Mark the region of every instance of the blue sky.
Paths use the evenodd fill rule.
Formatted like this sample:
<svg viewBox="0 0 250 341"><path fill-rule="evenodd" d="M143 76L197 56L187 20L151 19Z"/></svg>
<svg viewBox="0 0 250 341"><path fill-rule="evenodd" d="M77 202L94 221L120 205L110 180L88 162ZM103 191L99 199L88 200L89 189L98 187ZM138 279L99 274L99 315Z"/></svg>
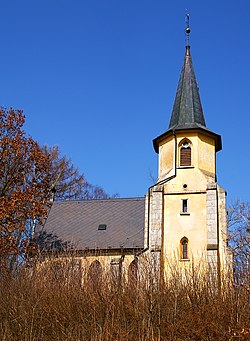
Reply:
<svg viewBox="0 0 250 341"><path fill-rule="evenodd" d="M1 72L0 93L0 105L24 110L26 117L25 131L41 144L58 145L63 153L68 156L91 183L100 185L109 193L119 193L121 197L143 196L157 174L157 157L152 146L152 139L167 130L185 50L185 8L190 12L191 38L191 52L208 129L222 135L223 149L217 156L218 181L228 192L229 202L237 198L248 201L250 189L249 181L250 73L249 63L250 59L249 29L250 17L250 0L227 1L141 0L32 0L1 1L1 44L0 67Z"/></svg>

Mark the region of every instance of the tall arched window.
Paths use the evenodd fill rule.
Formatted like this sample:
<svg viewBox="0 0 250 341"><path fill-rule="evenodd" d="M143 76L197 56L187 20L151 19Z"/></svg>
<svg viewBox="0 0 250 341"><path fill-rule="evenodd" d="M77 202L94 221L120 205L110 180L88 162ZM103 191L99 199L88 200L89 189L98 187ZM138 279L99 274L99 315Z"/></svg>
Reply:
<svg viewBox="0 0 250 341"><path fill-rule="evenodd" d="M138 260L136 259L130 263L128 270L128 277L129 285L134 286L136 286L138 282Z"/></svg>
<svg viewBox="0 0 250 341"><path fill-rule="evenodd" d="M110 266L110 277L111 281L113 284L117 284L121 279L122 270L121 266L122 266L121 258L119 257L111 259Z"/></svg>
<svg viewBox="0 0 250 341"><path fill-rule="evenodd" d="M180 148L180 166L191 166L191 143L187 140L185 140L181 143Z"/></svg>
<svg viewBox="0 0 250 341"><path fill-rule="evenodd" d="M90 266L89 268L88 275L89 281L92 286L93 284L93 287L100 285L102 278L102 267L99 261L95 260Z"/></svg>
<svg viewBox="0 0 250 341"><path fill-rule="evenodd" d="M188 239L185 237L183 237L180 242L180 259L189 259L188 254Z"/></svg>

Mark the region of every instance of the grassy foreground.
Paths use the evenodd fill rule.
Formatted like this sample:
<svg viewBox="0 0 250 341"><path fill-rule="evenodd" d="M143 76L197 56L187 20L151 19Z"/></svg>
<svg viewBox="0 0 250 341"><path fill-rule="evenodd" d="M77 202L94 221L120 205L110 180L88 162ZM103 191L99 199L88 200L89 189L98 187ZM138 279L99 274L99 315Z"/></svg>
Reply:
<svg viewBox="0 0 250 341"><path fill-rule="evenodd" d="M221 291L217 290L215 281L206 279L194 272L183 282L177 272L169 281L160 285L156 282L154 272L150 271L140 275L140 280L136 283L128 284L125 279L110 279L110 274L97 281L91 282L87 274L69 270L68 265L56 272L51 268L44 271L38 271L34 269L22 269L11 275L2 273L0 277L0 341L7 341L92 341L110 341L117 340L122 341L129 340L133 341L182 340L250 340L250 296L246 286L234 286L226 280Z"/></svg>

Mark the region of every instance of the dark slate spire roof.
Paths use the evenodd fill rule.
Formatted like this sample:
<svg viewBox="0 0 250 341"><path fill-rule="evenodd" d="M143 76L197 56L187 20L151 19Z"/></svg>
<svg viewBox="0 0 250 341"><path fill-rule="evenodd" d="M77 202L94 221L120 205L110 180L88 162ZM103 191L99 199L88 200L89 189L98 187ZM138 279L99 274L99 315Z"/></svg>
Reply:
<svg viewBox="0 0 250 341"><path fill-rule="evenodd" d="M199 91L195 75L190 52L190 47L191 46L187 45L182 69L178 85L175 99L171 117L169 125L169 129L178 129L201 128L205 128L206 126L205 119L203 114Z"/></svg>
<svg viewBox="0 0 250 341"><path fill-rule="evenodd" d="M206 128L206 125L199 94L199 90L196 79L193 66L190 51L190 47L187 43L185 53L183 66L181 72L173 108L168 130L153 140L154 149L158 154L159 150L159 144L176 131L194 130L198 130L213 137L215 140L216 151L222 150L222 145L221 136L217 134Z"/></svg>

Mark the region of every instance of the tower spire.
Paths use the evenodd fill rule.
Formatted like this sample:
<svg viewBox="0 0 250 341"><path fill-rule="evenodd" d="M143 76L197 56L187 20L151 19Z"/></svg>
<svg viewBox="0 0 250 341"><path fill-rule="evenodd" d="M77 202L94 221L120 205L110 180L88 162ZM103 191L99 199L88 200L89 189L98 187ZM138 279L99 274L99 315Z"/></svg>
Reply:
<svg viewBox="0 0 250 341"><path fill-rule="evenodd" d="M186 37L186 48L183 65L178 85L175 99L171 117L169 125L169 129L172 128L177 129L184 128L186 129L198 127L206 127L206 125L201 103L199 92L192 61L190 50L189 40L189 36L191 31L190 26L190 18L189 14L186 14L186 27L185 31Z"/></svg>
<svg viewBox="0 0 250 341"><path fill-rule="evenodd" d="M158 154L159 150L159 145L168 136L177 131L197 131L197 130L205 132L215 139L216 151L220 151L222 147L221 136L207 129L201 103L198 86L195 75L190 51L189 36L191 31L190 26L190 19L189 14L186 14L186 27L185 31L186 43L186 49L182 68L178 84L170 121L169 123L168 130L153 140L154 149Z"/></svg>

